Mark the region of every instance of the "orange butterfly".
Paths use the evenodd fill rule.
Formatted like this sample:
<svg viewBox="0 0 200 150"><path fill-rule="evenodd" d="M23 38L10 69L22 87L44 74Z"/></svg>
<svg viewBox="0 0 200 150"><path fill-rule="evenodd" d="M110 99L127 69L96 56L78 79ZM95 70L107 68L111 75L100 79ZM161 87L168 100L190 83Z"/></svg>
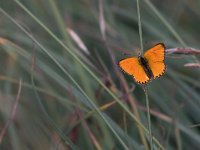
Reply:
<svg viewBox="0 0 200 150"><path fill-rule="evenodd" d="M157 44L148 50L144 53L144 56L139 55L138 57L132 57L123 59L119 61L119 67L126 73L133 76L136 82L140 84L144 84L148 83L151 79L155 79L158 77L162 76L165 72L166 68L165 61L165 46L163 43L159 43Z"/></svg>

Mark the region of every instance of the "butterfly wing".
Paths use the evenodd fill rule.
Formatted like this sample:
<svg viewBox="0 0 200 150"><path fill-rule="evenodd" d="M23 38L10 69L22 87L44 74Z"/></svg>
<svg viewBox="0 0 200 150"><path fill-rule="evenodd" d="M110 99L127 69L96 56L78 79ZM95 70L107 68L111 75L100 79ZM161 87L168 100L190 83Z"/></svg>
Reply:
<svg viewBox="0 0 200 150"><path fill-rule="evenodd" d="M150 49L145 52L144 57L146 59L149 66L154 76L154 79L158 77L159 77L165 73L166 66L164 60L165 62L165 47L163 43L160 43L156 45Z"/></svg>
<svg viewBox="0 0 200 150"><path fill-rule="evenodd" d="M140 64L138 60L138 58L132 57L128 58L126 58L122 60L119 61L119 67L126 73L133 76L136 82L140 84L144 84L150 81L150 79L145 72L143 68Z"/></svg>

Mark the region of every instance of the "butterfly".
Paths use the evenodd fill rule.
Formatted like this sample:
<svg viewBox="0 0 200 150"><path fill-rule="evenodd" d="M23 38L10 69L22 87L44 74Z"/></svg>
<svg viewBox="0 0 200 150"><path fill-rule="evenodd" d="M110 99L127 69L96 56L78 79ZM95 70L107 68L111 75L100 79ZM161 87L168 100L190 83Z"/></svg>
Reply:
<svg viewBox="0 0 200 150"><path fill-rule="evenodd" d="M121 69L126 73L133 76L133 77L137 83L142 84L146 84L153 79L155 79L161 76L165 73L166 69L165 60L165 46L163 43L159 43L157 44L145 52L143 56L141 55L140 55L137 57L131 57L120 60L118 64Z"/></svg>

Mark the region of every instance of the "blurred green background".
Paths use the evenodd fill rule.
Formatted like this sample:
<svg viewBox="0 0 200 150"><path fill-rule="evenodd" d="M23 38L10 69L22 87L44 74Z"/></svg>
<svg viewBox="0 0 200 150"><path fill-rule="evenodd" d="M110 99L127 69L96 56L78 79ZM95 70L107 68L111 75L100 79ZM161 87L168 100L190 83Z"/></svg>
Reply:
<svg viewBox="0 0 200 150"><path fill-rule="evenodd" d="M145 150L149 149L147 114L145 100L145 94L141 85L136 84L131 76L126 75L118 68L117 63L120 59L127 57L124 53L136 56L140 49L140 41L138 27L137 4L136 0L44 0L0 0L0 140L0 150L62 150L71 149L90 150L94 149L101 150L119 150L126 149ZM183 65L190 62L199 62L198 56L184 55L172 55L166 54L167 71L165 75L149 84L147 93L150 101L152 130L155 137L154 149L180 150L200 150L200 130L199 126L200 118L200 72L198 68L188 68ZM200 1L178 0L161 1L157 0L141 0L140 5L144 51L159 42L163 42L167 48L188 47L199 48L200 32Z"/></svg>

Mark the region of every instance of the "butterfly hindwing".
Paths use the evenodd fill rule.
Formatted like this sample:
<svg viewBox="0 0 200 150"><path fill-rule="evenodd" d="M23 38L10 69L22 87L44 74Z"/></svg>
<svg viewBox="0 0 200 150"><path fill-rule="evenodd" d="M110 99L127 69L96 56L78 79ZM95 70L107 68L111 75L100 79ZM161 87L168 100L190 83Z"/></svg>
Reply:
<svg viewBox="0 0 200 150"><path fill-rule="evenodd" d="M139 64L138 58L134 57L129 57L131 58L126 58L120 61L119 60L119 65L122 70L128 74L133 76L136 82L141 83L139 84L144 84L150 81L150 78L148 77L140 63Z"/></svg>
<svg viewBox="0 0 200 150"><path fill-rule="evenodd" d="M144 57L146 59L149 66L154 76L154 79L160 76L165 73L166 66L164 60L165 62L165 48L164 44L160 43L156 45L150 49L145 52Z"/></svg>

